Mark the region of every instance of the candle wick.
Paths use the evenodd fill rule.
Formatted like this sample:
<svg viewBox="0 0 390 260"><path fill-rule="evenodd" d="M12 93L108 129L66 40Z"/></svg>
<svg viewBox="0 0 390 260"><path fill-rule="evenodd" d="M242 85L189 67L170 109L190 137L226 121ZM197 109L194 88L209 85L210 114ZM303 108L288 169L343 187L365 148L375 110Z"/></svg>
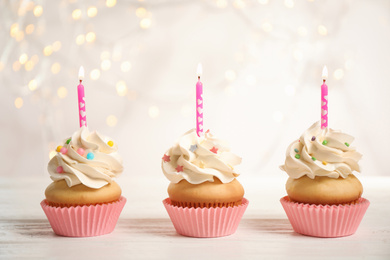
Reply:
<svg viewBox="0 0 390 260"><path fill-rule="evenodd" d="M198 76L198 80L200 80L200 76Z"/></svg>
<svg viewBox="0 0 390 260"><path fill-rule="evenodd" d="M80 85L82 83L82 79L80 79Z"/></svg>
<svg viewBox="0 0 390 260"><path fill-rule="evenodd" d="M323 83L325 84L326 80L327 79L323 79Z"/></svg>

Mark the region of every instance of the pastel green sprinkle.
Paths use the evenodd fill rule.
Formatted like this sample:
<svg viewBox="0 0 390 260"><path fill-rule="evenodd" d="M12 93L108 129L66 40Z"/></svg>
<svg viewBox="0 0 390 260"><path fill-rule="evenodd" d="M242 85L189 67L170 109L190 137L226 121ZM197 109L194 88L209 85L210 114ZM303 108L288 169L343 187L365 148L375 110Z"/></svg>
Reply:
<svg viewBox="0 0 390 260"><path fill-rule="evenodd" d="M310 158L314 161L318 160L314 157Z"/></svg>
<svg viewBox="0 0 390 260"><path fill-rule="evenodd" d="M300 155L299 154L295 154L295 158L298 159L300 159Z"/></svg>
<svg viewBox="0 0 390 260"><path fill-rule="evenodd" d="M296 147L294 150L297 154L299 151Z"/></svg>
<svg viewBox="0 0 390 260"><path fill-rule="evenodd" d="M322 143L323 145L327 145L328 143L327 139L326 141L325 139Z"/></svg>
<svg viewBox="0 0 390 260"><path fill-rule="evenodd" d="M69 138L66 142L66 144L69 144L71 140L71 138Z"/></svg>
<svg viewBox="0 0 390 260"><path fill-rule="evenodd" d="M348 148L350 145L350 144L346 142L345 143L345 144Z"/></svg>

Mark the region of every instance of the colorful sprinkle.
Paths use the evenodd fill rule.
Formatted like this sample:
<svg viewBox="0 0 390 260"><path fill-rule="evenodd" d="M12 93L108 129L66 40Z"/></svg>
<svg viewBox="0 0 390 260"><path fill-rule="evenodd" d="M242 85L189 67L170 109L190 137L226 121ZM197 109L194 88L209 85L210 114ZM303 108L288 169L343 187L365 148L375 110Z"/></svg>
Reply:
<svg viewBox="0 0 390 260"><path fill-rule="evenodd" d="M66 144L69 144L71 140L71 138L69 138L66 142Z"/></svg>
<svg viewBox="0 0 390 260"><path fill-rule="evenodd" d="M323 165L327 165L327 162L326 161L322 161L322 163Z"/></svg>
<svg viewBox="0 0 390 260"><path fill-rule="evenodd" d="M193 144L195 145L191 145L189 149L191 152L195 152L193 151L197 150L198 147L197 144Z"/></svg>
<svg viewBox="0 0 390 260"><path fill-rule="evenodd" d="M212 152L216 154L217 154L218 150L218 147L217 149L214 145L210 150Z"/></svg>
<svg viewBox="0 0 390 260"><path fill-rule="evenodd" d="M300 155L299 154L295 154L295 158L298 159L300 159Z"/></svg>
<svg viewBox="0 0 390 260"><path fill-rule="evenodd" d="M59 152L61 151L62 146L57 146L56 151Z"/></svg>
<svg viewBox="0 0 390 260"><path fill-rule="evenodd" d="M314 161L318 160L314 157L310 158Z"/></svg>
<svg viewBox="0 0 390 260"><path fill-rule="evenodd" d="M94 154L91 152L90 151L87 155L87 159L89 160L93 160L94 158Z"/></svg>
<svg viewBox="0 0 390 260"><path fill-rule="evenodd" d="M326 141L325 139L322 143L323 145L327 145L328 143L327 139Z"/></svg>
<svg viewBox="0 0 390 260"><path fill-rule="evenodd" d="M77 151L78 154L82 156L85 154L85 150L82 148L78 148Z"/></svg>
<svg viewBox="0 0 390 260"><path fill-rule="evenodd" d="M62 166L58 166L56 169L57 173L63 173L64 171L63 172L63 167Z"/></svg>
<svg viewBox="0 0 390 260"><path fill-rule="evenodd" d="M175 168L177 172L183 172L184 166L181 166L179 165Z"/></svg>
<svg viewBox="0 0 390 260"><path fill-rule="evenodd" d="M350 144L346 142L345 143L345 144L348 148L350 145Z"/></svg>
<svg viewBox="0 0 390 260"><path fill-rule="evenodd" d="M63 147L60 149L60 152L63 154L67 154L68 150L67 148Z"/></svg>
<svg viewBox="0 0 390 260"><path fill-rule="evenodd" d="M316 139L316 137L314 136L312 136L311 141L315 141Z"/></svg>
<svg viewBox="0 0 390 260"><path fill-rule="evenodd" d="M297 154L299 151L296 147L294 150Z"/></svg>
<svg viewBox="0 0 390 260"><path fill-rule="evenodd" d="M107 144L111 147L113 147L114 143L113 141L108 141Z"/></svg>
<svg viewBox="0 0 390 260"><path fill-rule="evenodd" d="M170 160L170 156L165 154L164 155L162 158L163 161L165 162L169 162Z"/></svg>

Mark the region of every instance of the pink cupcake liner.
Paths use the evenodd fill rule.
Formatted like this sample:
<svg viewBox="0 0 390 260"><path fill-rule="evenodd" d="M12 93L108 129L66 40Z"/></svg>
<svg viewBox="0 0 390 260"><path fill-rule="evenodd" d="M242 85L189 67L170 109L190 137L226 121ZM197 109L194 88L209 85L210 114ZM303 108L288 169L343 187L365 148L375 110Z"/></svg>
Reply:
<svg viewBox="0 0 390 260"><path fill-rule="evenodd" d="M305 235L317 237L342 237L351 235L355 233L370 203L367 199L361 198L354 204L346 205L314 205L292 202L289 199L287 195L279 200L280 201L295 232Z"/></svg>
<svg viewBox="0 0 390 260"><path fill-rule="evenodd" d="M99 205L68 207L57 207L49 206L46 199L41 202L41 206L47 217L54 232L58 235L72 237L84 237L97 236L111 233L114 229L120 214L126 202L126 198L122 196L119 200L115 202Z"/></svg>
<svg viewBox="0 0 390 260"><path fill-rule="evenodd" d="M162 201L176 230L180 234L184 236L209 238L227 236L236 232L240 221L249 203L247 199L243 198L241 206L216 208L193 208L173 206L169 198Z"/></svg>

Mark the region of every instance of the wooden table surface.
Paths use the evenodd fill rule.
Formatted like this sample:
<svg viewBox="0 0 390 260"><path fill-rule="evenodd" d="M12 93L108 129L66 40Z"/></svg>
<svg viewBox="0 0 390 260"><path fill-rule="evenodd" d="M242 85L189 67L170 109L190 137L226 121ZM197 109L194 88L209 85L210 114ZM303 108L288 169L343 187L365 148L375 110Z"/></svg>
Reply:
<svg viewBox="0 0 390 260"><path fill-rule="evenodd" d="M133 177L126 177L118 180L123 190L123 194L128 200L114 232L104 236L85 238L73 238L61 237L54 234L39 204L44 197L43 193L50 180L46 175L35 178L0 178L0 259L21 258L68 259L66 258L83 259L181 259L324 259L333 258L354 259L358 258L371 259L390 259L390 177L360 177L364 187L364 197L370 200L371 204L357 232L352 236L341 238L316 238L303 236L294 232L279 202L280 198L285 195L284 186L286 178L278 177L254 177L240 178L246 190L246 197L250 203L236 233L228 237L200 239L177 235L161 201L166 197L166 189L168 182L162 177L157 177L153 180Z"/></svg>

